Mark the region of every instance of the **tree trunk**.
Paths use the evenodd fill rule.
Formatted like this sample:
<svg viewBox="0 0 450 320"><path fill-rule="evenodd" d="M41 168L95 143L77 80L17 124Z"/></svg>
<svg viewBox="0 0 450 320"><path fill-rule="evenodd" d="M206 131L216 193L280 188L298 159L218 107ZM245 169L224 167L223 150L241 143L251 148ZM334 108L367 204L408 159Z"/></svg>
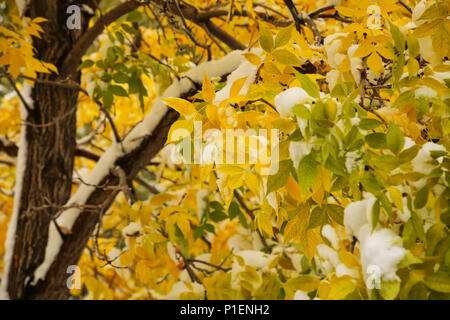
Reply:
<svg viewBox="0 0 450 320"><path fill-rule="evenodd" d="M14 248L11 264L9 269L7 290L11 299L19 299L30 298L28 290L29 284L33 279L33 274L44 258L48 232L50 222L57 211L56 206L64 204L70 197L75 148L76 144L76 112L78 91L71 89L36 83L31 93L31 97L34 103L26 119L26 125L22 127L26 132L27 149L26 154L26 162L22 181L16 181L23 186L19 201L16 201L15 206L19 206ZM67 15L65 1L53 0L35 0L30 2L25 14L31 18L44 17L49 20L42 24L44 31L42 39L34 38L33 44L37 51L37 58L43 61L49 62L59 67L79 36L87 26L87 22L82 25L82 29L75 32L67 30L65 24ZM54 74L50 75L39 74L39 79L58 80L58 76ZM73 80L79 82L80 78L78 73ZM42 206L48 206L45 210Z"/></svg>

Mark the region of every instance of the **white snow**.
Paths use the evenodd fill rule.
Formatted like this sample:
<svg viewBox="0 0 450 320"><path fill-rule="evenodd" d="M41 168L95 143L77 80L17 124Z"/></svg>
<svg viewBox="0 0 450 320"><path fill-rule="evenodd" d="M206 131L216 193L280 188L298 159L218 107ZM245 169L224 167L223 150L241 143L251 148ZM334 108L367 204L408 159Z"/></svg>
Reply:
<svg viewBox="0 0 450 320"><path fill-rule="evenodd" d="M347 235L355 235L359 240L359 232L362 226L367 224L371 225L371 213L373 205L375 202L376 198L370 195L367 199L350 203L344 210L344 224Z"/></svg>
<svg viewBox="0 0 450 320"><path fill-rule="evenodd" d="M336 39L338 38L347 35L344 33L335 33L325 37L324 42L324 48L326 52L327 56L327 60L329 65L334 68L337 69L344 59L345 59L346 55L337 52L340 50L340 49L342 42L340 39Z"/></svg>
<svg viewBox="0 0 450 320"><path fill-rule="evenodd" d="M415 90L415 97L417 98L421 97L430 98L437 98L438 96L437 92L431 88L427 86L421 86Z"/></svg>
<svg viewBox="0 0 450 320"><path fill-rule="evenodd" d="M360 46L355 44L349 47L347 51L349 58L350 56L351 71L356 83L359 84L360 80L361 70L363 70L362 62L362 58L354 58L353 56L358 48Z"/></svg>
<svg viewBox="0 0 450 320"><path fill-rule="evenodd" d="M323 236L329 240L332 245L334 249L338 249L339 245L339 240L337 234L335 230L331 225L328 224L324 226L323 227L321 232Z"/></svg>
<svg viewBox="0 0 450 320"><path fill-rule="evenodd" d="M307 93L303 88L297 87L293 87L286 90L277 95L274 100L276 108L281 117L286 118L292 117L293 115L291 109L297 104L302 104L306 102L309 102L313 100Z"/></svg>
<svg viewBox="0 0 450 320"><path fill-rule="evenodd" d="M193 282L189 284L192 286L192 290L188 288L184 281L178 281L173 285L172 289L167 295L159 297L161 298L159 299L170 300L176 300L180 299L180 294L185 293L191 292L195 294L199 295L203 297L205 289L204 288L201 284Z"/></svg>
<svg viewBox="0 0 450 320"><path fill-rule="evenodd" d="M24 9L25 10L30 0L16 0L16 3L21 17L24 13Z"/></svg>
<svg viewBox="0 0 450 320"><path fill-rule="evenodd" d="M250 250L243 250L236 254L238 256L242 257L244 260L245 264L252 267L256 269L260 269L269 266L271 262L275 259L275 256L264 253L260 251Z"/></svg>
<svg viewBox="0 0 450 320"><path fill-rule="evenodd" d="M16 182L13 213L9 224L5 248L6 251L4 259L4 270L2 280L0 287L0 299L8 298L7 288L8 282L8 276L11 264L15 244L16 230L22 193L23 182L23 178L26 167L27 152L26 125L23 124L20 137L18 156L16 170ZM31 97L31 92L32 88L29 84L24 83L21 93L28 107L32 108L34 107L34 103ZM21 121L25 123L28 115L26 107L21 102L20 107Z"/></svg>
<svg viewBox="0 0 450 320"><path fill-rule="evenodd" d="M233 83L237 80L242 78L247 77L247 79L244 84L239 93L239 94L244 95L247 93L249 87L254 83L258 67L254 65L247 61L245 61L234 71L227 77L227 84L220 90L216 94L214 101L214 105L219 105L223 101L230 98L230 90Z"/></svg>
<svg viewBox="0 0 450 320"><path fill-rule="evenodd" d="M96 188L91 185L99 185L103 179L115 166L115 161L122 156L132 151L139 146L146 137L151 134L167 111L168 107L163 103L161 99L157 99L154 104L152 109L142 122L135 126L125 138L121 144L115 143L103 154L87 180L87 184L81 185L77 191L68 202L68 205L84 205L92 193ZM230 73L240 66L240 64L246 61L240 50L235 50L219 60L205 62L190 70L178 81L176 81L164 92L163 97L179 97L194 87L192 81L197 83L201 83L205 72L209 78L218 77ZM49 237L47 243L45 258L43 262L36 270L34 276L34 284L40 279L43 279L58 253L62 244L62 240L54 224L52 222L49 227ZM81 208L70 208L62 213L56 220L57 225L70 231L81 212Z"/></svg>
<svg viewBox="0 0 450 320"><path fill-rule="evenodd" d="M311 300L308 295L304 291L298 290L297 290L294 295L293 300Z"/></svg>
<svg viewBox="0 0 450 320"><path fill-rule="evenodd" d="M431 170L432 170L436 167L428 162L432 160L430 153L432 151L446 151L445 147L441 145L431 142L426 142L422 147L415 158L412 160L412 164L414 172L417 172L425 174L429 174ZM442 156L437 160L442 162Z"/></svg>
<svg viewBox="0 0 450 320"><path fill-rule="evenodd" d="M294 167L297 168L302 158L307 155L311 152L311 146L307 143L303 141L291 141L289 145L289 153L292 160L294 164Z"/></svg>
<svg viewBox="0 0 450 320"><path fill-rule="evenodd" d="M357 270L355 269L351 269L347 267L342 263L339 263L336 267L336 275L337 277L348 276L355 278L359 278L359 274Z"/></svg>
<svg viewBox="0 0 450 320"><path fill-rule="evenodd" d="M420 49L420 53L422 57L433 65L440 63L438 58L433 49L432 41L431 36L427 36L423 38L418 38ZM424 23L428 22L430 20L418 20L425 11L433 2L426 3L426 1L422 1L417 4L413 11L412 16L412 22L418 27Z"/></svg>
<svg viewBox="0 0 450 320"><path fill-rule="evenodd" d="M122 234L126 237L130 237L136 235L136 234L141 232L141 224L138 222L132 222L122 229Z"/></svg>
<svg viewBox="0 0 450 320"><path fill-rule="evenodd" d="M356 150L346 153L345 167L350 174L353 170L360 170L362 166L362 154L359 150Z"/></svg>
<svg viewBox="0 0 450 320"><path fill-rule="evenodd" d="M375 266L380 269L381 280L388 281L400 280L396 273L398 263L402 260L406 251L402 246L402 239L390 229L385 229L375 230L371 235L371 227L367 224L360 229L360 244L361 264L363 269L363 273L366 279L368 267Z"/></svg>

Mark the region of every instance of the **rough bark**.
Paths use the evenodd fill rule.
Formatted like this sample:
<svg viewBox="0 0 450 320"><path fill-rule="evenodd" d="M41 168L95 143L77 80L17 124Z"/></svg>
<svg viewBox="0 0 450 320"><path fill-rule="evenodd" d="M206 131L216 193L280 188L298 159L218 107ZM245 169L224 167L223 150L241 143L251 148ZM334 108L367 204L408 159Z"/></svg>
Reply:
<svg viewBox="0 0 450 320"><path fill-rule="evenodd" d="M47 240L48 226L57 209L36 209L45 205L63 205L70 197L75 147L77 91L66 88L61 88L37 83L30 94L35 104L26 121L27 157L23 180L18 182L23 185L19 207L19 215L16 232L14 250L8 277L8 286L7 290L11 299L19 299L28 298L28 285L36 268L43 260ZM63 60L87 25L85 20L81 29L75 32L67 30L65 26L66 16L66 6L63 1L53 0L35 0L30 2L25 14L30 17L44 17L49 20L42 24L44 31L41 39L35 38L33 44L37 51L37 58L60 67ZM44 79L58 80L58 74L46 75L40 74L40 78ZM79 82L79 74L75 74L74 80Z"/></svg>
<svg viewBox="0 0 450 320"><path fill-rule="evenodd" d="M102 215L114 201L118 189L98 188L92 193L86 204L98 206L98 211L82 211L70 233L64 237L62 248L47 273L45 278L32 285L34 272L44 259L48 236L49 225L59 210L70 198L74 160L76 153L76 113L78 90L36 82L31 95L35 105L26 120L27 159L22 182L23 187L19 203L19 213L11 264L7 275L8 281L7 291L11 299L65 299L70 296L66 283L68 277L67 266L76 265L90 236ZM41 80L61 81L69 78L79 84L81 75L75 71L85 51L105 27L120 16L134 10L141 3L133 0L112 10L92 28L87 29L88 19L83 19L81 30L66 30L66 1L52 0L32 0L25 13L30 17L45 17L48 21L42 24L44 31L41 39L34 39L33 43L37 52L37 58L55 65L61 71L59 75L38 75ZM151 135L146 138L136 150L117 160L116 164L122 168L130 182L163 147L170 127L178 117L177 111L169 109ZM219 29L218 38L232 47L243 47ZM119 184L118 177L110 173L99 185L115 186ZM181 7L185 18L195 22L198 11L189 12L190 7ZM174 8L167 8L165 1L155 0L151 2L175 15ZM99 1L84 0L93 10Z"/></svg>

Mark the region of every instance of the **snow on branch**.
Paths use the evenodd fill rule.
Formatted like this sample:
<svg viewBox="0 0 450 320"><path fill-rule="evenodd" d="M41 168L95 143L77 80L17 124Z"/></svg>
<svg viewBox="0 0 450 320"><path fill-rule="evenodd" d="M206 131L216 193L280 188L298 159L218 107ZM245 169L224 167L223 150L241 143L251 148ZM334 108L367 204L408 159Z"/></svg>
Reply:
<svg viewBox="0 0 450 320"><path fill-rule="evenodd" d="M65 232L70 232L82 211L82 206L85 205L96 188L102 181L116 166L118 160L128 155L135 150L144 142L146 138L152 135L155 129L163 119L169 109L161 99L157 99L148 115L137 125L128 134L121 143L114 142L110 148L102 155L97 164L88 177L85 184L81 185L76 192L67 203L71 208L62 212L49 226L49 233L44 262L35 270L33 284L35 284L41 279L45 279L47 273L58 254L64 241L62 237L61 230ZM180 97L195 88L195 84L201 84L205 73L211 78L223 76L229 74L238 68L238 67L247 60L241 55L242 51L235 50L219 60L209 61L201 64L187 72L180 80L176 80L164 93L162 98L173 97Z"/></svg>

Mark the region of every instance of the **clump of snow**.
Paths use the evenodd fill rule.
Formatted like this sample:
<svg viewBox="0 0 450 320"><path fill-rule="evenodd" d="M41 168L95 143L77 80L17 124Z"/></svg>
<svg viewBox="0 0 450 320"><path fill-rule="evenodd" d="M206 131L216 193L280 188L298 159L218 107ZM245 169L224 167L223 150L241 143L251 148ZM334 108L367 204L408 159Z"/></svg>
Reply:
<svg viewBox="0 0 450 320"><path fill-rule="evenodd" d="M303 88L297 87L293 87L286 90L277 95L274 100L276 108L281 117L288 118L293 116L292 112L292 108L297 104L301 104L312 101L312 99Z"/></svg>
<svg viewBox="0 0 450 320"><path fill-rule="evenodd" d="M330 70L326 75L326 80L329 86L329 89L331 92L337 83L343 80L342 75L338 70L334 69L332 70Z"/></svg>
<svg viewBox="0 0 450 320"><path fill-rule="evenodd" d="M244 84L239 93L239 94L244 95L247 93L249 87L253 84L255 80L258 67L254 65L247 61L245 61L234 71L227 77L227 84L222 89L217 92L214 100L214 104L217 105L221 102L225 100L230 98L230 90L233 83L237 80L242 78L247 77L247 79ZM256 50L254 53L257 54Z"/></svg>
<svg viewBox="0 0 450 320"><path fill-rule="evenodd" d="M169 144L168 144L162 149L160 153L161 161L167 164L168 167L173 170L178 166L183 164L186 161L180 151L180 147L179 146L172 143L171 143Z"/></svg>
<svg viewBox="0 0 450 320"><path fill-rule="evenodd" d="M311 146L307 143L303 141L291 141L289 145L289 153L292 160L294 164L294 167L297 168L302 158L307 155L311 152Z"/></svg>
<svg viewBox="0 0 450 320"><path fill-rule="evenodd" d="M336 267L339 263L340 262L339 257L337 252L328 246L324 244L319 244L317 247L317 252L319 256L325 260L327 260L331 263L333 267Z"/></svg>
<svg viewBox="0 0 450 320"><path fill-rule="evenodd" d="M141 229L141 224L138 222L132 222L122 229L122 234L126 237L132 237L141 232L142 228Z"/></svg>
<svg viewBox="0 0 450 320"><path fill-rule="evenodd" d="M354 170L361 170L362 166L362 153L358 150L354 150L356 151L347 152L346 155L345 166L348 172L350 173Z"/></svg>
<svg viewBox="0 0 450 320"><path fill-rule="evenodd" d="M205 293L205 289L201 284L193 282L194 283L189 283L192 288L192 290L186 285L184 281L178 281L173 285L172 289L167 295L159 297L164 300L179 300L182 293L189 293L191 292L195 294L203 297L204 293Z"/></svg>
<svg viewBox="0 0 450 320"><path fill-rule="evenodd" d="M336 267L336 276L338 277L349 276L355 278L359 278L359 274L357 270L355 269L351 269L347 267L342 263L339 263Z"/></svg>
<svg viewBox="0 0 450 320"><path fill-rule="evenodd" d="M342 41L338 38L347 35L344 33L335 33L325 37L324 42L324 48L326 52L329 65L334 68L337 69L344 59L345 59L346 55L343 54L338 52L339 51L341 47Z"/></svg>
<svg viewBox="0 0 450 320"><path fill-rule="evenodd" d="M417 98L421 97L428 98L437 98L438 96L437 92L431 88L427 86L420 86L419 88L415 90L415 97Z"/></svg>
<svg viewBox="0 0 450 320"><path fill-rule="evenodd" d="M347 235L353 235L359 238L359 232L362 226L367 224L371 224L371 213L373 205L375 202L376 198L370 195L369 198L364 200L353 202L348 205L347 206L344 211L344 224Z"/></svg>
<svg viewBox="0 0 450 320"><path fill-rule="evenodd" d="M304 291L298 290L297 290L294 295L293 300L311 300L308 295Z"/></svg>
<svg viewBox="0 0 450 320"><path fill-rule="evenodd" d="M236 254L236 255L241 257L242 258L243 258L245 264L252 267L256 269L261 269L265 267L268 267L272 261L276 258L275 256L264 253L260 251L250 250L243 250Z"/></svg>
<svg viewBox="0 0 450 320"><path fill-rule="evenodd" d="M15 243L16 231L18 221L22 192L24 175L26 168L27 152L28 144L26 138L27 130L27 126L23 124L19 142L19 147L16 171L16 184L14 196L14 207L11 219L9 225L5 247L4 268L2 280L0 287L0 296L6 299L8 298L7 285L8 287L8 276L11 265ZM21 93L28 107L32 109L34 108L34 102L31 97L32 88L29 84L24 83ZM28 112L24 104L21 101L20 106L20 111L22 123L26 123L28 115ZM26 6L26 1L18 1L24 6Z"/></svg>
<svg viewBox="0 0 450 320"><path fill-rule="evenodd" d="M321 232L323 236L329 240L332 245L334 249L338 249L339 245L339 240L335 230L331 225L328 224L324 226L323 227Z"/></svg>
<svg viewBox="0 0 450 320"><path fill-rule="evenodd" d="M349 47L347 51L348 55L350 58L351 72L353 76L356 83L358 84L360 81L361 72L363 69L362 60L361 58L353 57L355 53L359 46L359 45L354 44Z"/></svg>
<svg viewBox="0 0 450 320"><path fill-rule="evenodd" d="M418 38L420 49L420 53L422 57L433 65L439 64L440 62L436 54L433 49L432 41L431 36L427 36L422 38ZM417 4L413 11L412 16L412 21L416 27L418 27L423 24L429 21L425 19L419 19L426 10L434 2L425 3L427 2L423 0Z"/></svg>
<svg viewBox="0 0 450 320"><path fill-rule="evenodd" d="M361 264L365 278L367 278L368 267L375 266L379 269L382 281L389 281L400 280L396 274L397 266L404 256L406 251L402 246L402 239L390 229L384 229L376 230L371 234L371 227L367 224L361 228L359 237L360 243Z"/></svg>
<svg viewBox="0 0 450 320"><path fill-rule="evenodd" d="M425 174L430 174L428 173L436 167L429 162L433 160L431 156L431 151L446 151L445 147L441 145L431 142L426 142L422 147L415 158L412 161L413 171ZM442 156L437 160L442 162Z"/></svg>

